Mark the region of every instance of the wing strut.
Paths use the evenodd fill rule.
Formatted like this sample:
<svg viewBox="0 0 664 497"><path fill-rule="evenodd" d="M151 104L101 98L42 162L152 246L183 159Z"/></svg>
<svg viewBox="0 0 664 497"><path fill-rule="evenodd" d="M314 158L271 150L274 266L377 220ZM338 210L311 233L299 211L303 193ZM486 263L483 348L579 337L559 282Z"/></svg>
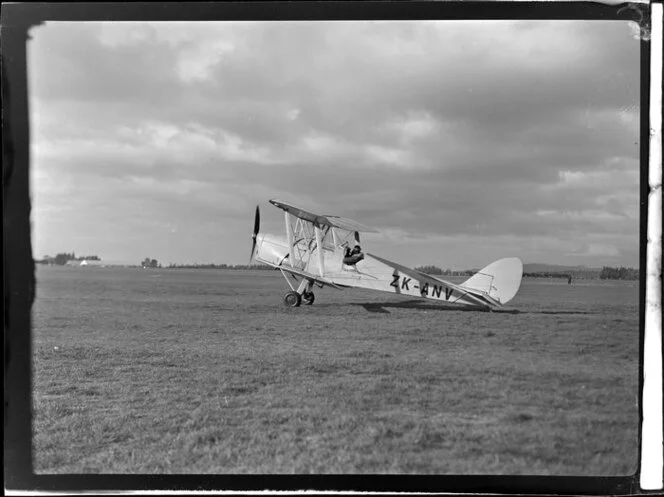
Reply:
<svg viewBox="0 0 664 497"><path fill-rule="evenodd" d="M286 271L285 271L282 269L278 268L276 269L280 269L281 274L283 275L287 283L293 292L294 291L296 290L286 275ZM295 279L294 275L291 274L293 273L289 273L294 279Z"/></svg>
<svg viewBox="0 0 664 497"><path fill-rule="evenodd" d="M318 255L319 273L322 278L324 275L324 256L322 246L322 242L321 229L316 225L315 230L316 243Z"/></svg>
<svg viewBox="0 0 664 497"><path fill-rule="evenodd" d="M284 213L285 217L285 221L287 238L289 248L289 252L291 255L291 257L288 257L288 262L291 267L293 267L293 237L289 220L289 214L286 210Z"/></svg>

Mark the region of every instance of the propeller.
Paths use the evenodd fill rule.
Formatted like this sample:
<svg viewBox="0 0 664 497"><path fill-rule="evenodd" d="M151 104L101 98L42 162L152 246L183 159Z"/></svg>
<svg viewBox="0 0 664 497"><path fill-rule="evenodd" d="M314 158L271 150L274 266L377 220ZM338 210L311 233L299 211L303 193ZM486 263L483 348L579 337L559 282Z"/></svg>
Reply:
<svg viewBox="0 0 664 497"><path fill-rule="evenodd" d="M252 246L250 258L249 263L250 264L252 263L256 246L256 241L260 226L260 214L259 207L257 204L255 214L254 227L252 237L253 243L252 241Z"/></svg>

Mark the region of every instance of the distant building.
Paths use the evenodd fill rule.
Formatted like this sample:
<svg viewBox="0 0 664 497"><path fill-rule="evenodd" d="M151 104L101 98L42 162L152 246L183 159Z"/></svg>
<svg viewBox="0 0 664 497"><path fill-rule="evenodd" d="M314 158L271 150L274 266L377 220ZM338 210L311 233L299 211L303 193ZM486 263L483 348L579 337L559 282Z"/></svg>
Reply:
<svg viewBox="0 0 664 497"><path fill-rule="evenodd" d="M107 263L100 260L85 260L81 261L80 266L103 267L104 267L108 265Z"/></svg>

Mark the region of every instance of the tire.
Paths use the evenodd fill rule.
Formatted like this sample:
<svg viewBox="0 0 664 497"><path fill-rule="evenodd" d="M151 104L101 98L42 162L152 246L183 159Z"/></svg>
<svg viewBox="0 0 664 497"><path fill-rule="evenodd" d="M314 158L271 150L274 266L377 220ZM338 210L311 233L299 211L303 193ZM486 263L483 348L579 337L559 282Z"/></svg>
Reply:
<svg viewBox="0 0 664 497"><path fill-rule="evenodd" d="M312 292L304 292L302 296L302 300L305 305L311 305L314 303L315 297L314 293Z"/></svg>
<svg viewBox="0 0 664 497"><path fill-rule="evenodd" d="M292 291L286 293L283 300L285 305L289 307L299 307L302 301L301 295L296 292Z"/></svg>

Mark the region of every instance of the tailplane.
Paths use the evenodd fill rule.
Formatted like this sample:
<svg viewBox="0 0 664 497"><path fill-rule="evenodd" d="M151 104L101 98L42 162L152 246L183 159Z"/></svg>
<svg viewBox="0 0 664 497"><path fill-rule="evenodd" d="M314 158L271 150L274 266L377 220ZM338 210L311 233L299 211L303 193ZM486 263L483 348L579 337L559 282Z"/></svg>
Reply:
<svg viewBox="0 0 664 497"><path fill-rule="evenodd" d="M479 271L459 286L471 290L475 290L484 293L501 304L505 304L514 298L519 289L521 283L523 267L521 260L517 258L505 258L494 262Z"/></svg>

